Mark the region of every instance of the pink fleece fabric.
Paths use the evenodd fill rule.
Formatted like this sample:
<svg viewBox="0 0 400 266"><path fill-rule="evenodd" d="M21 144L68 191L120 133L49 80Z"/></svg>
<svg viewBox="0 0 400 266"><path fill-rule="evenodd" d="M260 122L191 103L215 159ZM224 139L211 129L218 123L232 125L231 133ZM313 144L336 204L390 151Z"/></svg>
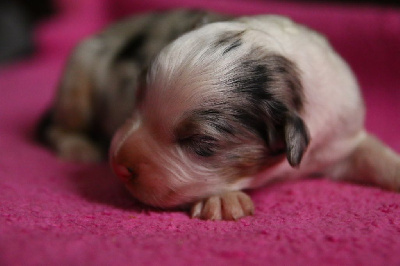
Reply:
<svg viewBox="0 0 400 266"><path fill-rule="evenodd" d="M287 15L324 33L339 52L349 61L360 81L368 109L366 125L368 129L396 150L400 151L400 122L399 118L400 82L400 9L347 6L329 4L282 3L265 1L163 0L132 1L126 0L65 0L57 2L60 12L37 27L35 35L38 51L33 58L2 67L0 74L0 265L400 265L400 195L377 188L345 183L338 183L323 179L301 180L275 184L250 192L256 206L255 215L236 222L215 222L190 219L185 212L154 210L141 205L131 198L111 172L106 163L98 165L86 165L63 162L51 152L34 141L32 136L37 120L50 104L68 52L77 41L119 17L156 8L189 7L206 7L214 10L240 14L275 13Z"/></svg>

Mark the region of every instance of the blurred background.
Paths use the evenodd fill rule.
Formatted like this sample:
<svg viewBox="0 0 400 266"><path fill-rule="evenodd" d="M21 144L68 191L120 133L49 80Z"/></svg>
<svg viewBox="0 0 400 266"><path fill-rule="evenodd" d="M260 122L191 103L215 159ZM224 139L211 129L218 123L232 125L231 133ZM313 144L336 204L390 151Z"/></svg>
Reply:
<svg viewBox="0 0 400 266"><path fill-rule="evenodd" d="M41 20L56 13L57 11L52 0L0 0L0 62L4 63L9 61L29 55L34 52L33 35L34 25Z"/></svg>
<svg viewBox="0 0 400 266"><path fill-rule="evenodd" d="M74 13L73 17L68 17L71 21L71 27L69 31L73 31L72 20L78 25L77 21L84 21L88 31L82 33L78 38L90 33L103 26L106 22L110 22L121 17L142 11L147 11L148 7L145 3L152 1L118 0L102 0L98 1L86 0L0 0L0 64L4 64L10 62L32 55L37 49L39 42L43 41L43 35L38 41L35 33L37 26L53 18L53 24L55 17L68 15ZM354 8L362 8L367 6L386 7L391 7L398 8L400 5L400 0L354 0L350 1L344 0L333 0L328 3L334 5L348 5ZM178 7L201 7L201 1L187 1L165 0L165 4L157 5L161 8ZM275 3L286 5L294 4L296 6L303 5L318 5L322 3L321 1L299 1L257 0L258 4ZM229 13L229 0L223 1L214 1L214 9L228 11ZM84 10L98 10L103 13L101 20L96 17L89 17L93 12L84 12ZM62 34L69 29L64 28L58 33ZM47 42L53 42L47 38ZM239 2L236 0L232 0L232 2ZM325 4L329 1L322 1ZM87 28L87 24L92 25Z"/></svg>

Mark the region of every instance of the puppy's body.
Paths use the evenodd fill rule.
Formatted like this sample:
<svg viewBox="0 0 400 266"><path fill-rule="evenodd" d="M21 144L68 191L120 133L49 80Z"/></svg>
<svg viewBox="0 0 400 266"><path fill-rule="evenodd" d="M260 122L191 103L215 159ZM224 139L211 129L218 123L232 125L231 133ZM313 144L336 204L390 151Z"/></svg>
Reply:
<svg viewBox="0 0 400 266"><path fill-rule="evenodd" d="M105 117L102 131L113 132L123 119L130 118L115 134L110 151L110 159L114 170L125 182L127 187L137 199L148 204L161 207L171 207L184 204L192 204L192 216L208 219L236 219L254 212L252 202L241 190L258 187L272 180L319 174L324 174L337 179L368 181L387 188L400 189L400 161L398 156L366 133L363 127L364 108L357 83L347 64L336 54L322 36L285 18L277 16L241 17L228 22L217 22L202 26L183 35L161 50L149 66L147 75L135 93L138 98L123 96L126 108L104 108L100 111L90 106L82 109ZM115 92L109 89L124 86L103 79L125 80L118 75L125 73L134 79L138 77L138 66L125 68L125 64L137 64L136 60L129 59L115 67L104 59L97 61L96 67L87 67L87 72L102 73L86 84L100 83L90 93L115 98ZM66 121L77 118L59 104L73 98L62 93L55 107L54 124L48 131L48 140L63 154L59 144L75 133L82 137L83 128L93 119L81 119L82 127L68 127ZM73 55L83 62L68 68L61 90L67 93L77 88L68 84L75 69L85 66L85 54L80 55L81 48ZM84 145L74 142L80 153L87 154L87 146L96 147L85 138ZM105 37L114 42L120 35L106 30ZM91 104L95 106L102 102L98 97L92 97ZM111 51L121 54L122 41ZM131 94L136 84L127 83ZM213 16L214 20L225 20L226 17ZM100 70L102 65L110 68ZM91 44L96 39L88 39Z"/></svg>

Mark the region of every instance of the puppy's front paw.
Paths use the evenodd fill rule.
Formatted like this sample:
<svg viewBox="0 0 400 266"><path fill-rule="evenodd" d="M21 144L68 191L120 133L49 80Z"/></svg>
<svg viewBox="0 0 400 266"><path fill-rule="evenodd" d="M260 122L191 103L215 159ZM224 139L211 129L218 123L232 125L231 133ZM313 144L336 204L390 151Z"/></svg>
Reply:
<svg viewBox="0 0 400 266"><path fill-rule="evenodd" d="M252 201L250 197L246 194L240 191L235 191L231 192L228 192L224 194L210 197L201 201L197 202L192 206L191 213L191 218L200 218L206 220L237 220L245 216L253 215L254 211L254 206Z"/></svg>

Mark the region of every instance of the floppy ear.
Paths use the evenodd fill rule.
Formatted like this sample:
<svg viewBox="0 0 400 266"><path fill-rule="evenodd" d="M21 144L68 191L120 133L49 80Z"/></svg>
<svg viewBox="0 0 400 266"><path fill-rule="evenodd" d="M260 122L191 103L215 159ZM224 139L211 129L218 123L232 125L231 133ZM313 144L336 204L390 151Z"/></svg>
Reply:
<svg viewBox="0 0 400 266"><path fill-rule="evenodd" d="M298 115L294 114L289 114L286 118L284 129L285 136L286 150L287 159L292 167L298 167L307 148L310 140L308 129L304 122Z"/></svg>

